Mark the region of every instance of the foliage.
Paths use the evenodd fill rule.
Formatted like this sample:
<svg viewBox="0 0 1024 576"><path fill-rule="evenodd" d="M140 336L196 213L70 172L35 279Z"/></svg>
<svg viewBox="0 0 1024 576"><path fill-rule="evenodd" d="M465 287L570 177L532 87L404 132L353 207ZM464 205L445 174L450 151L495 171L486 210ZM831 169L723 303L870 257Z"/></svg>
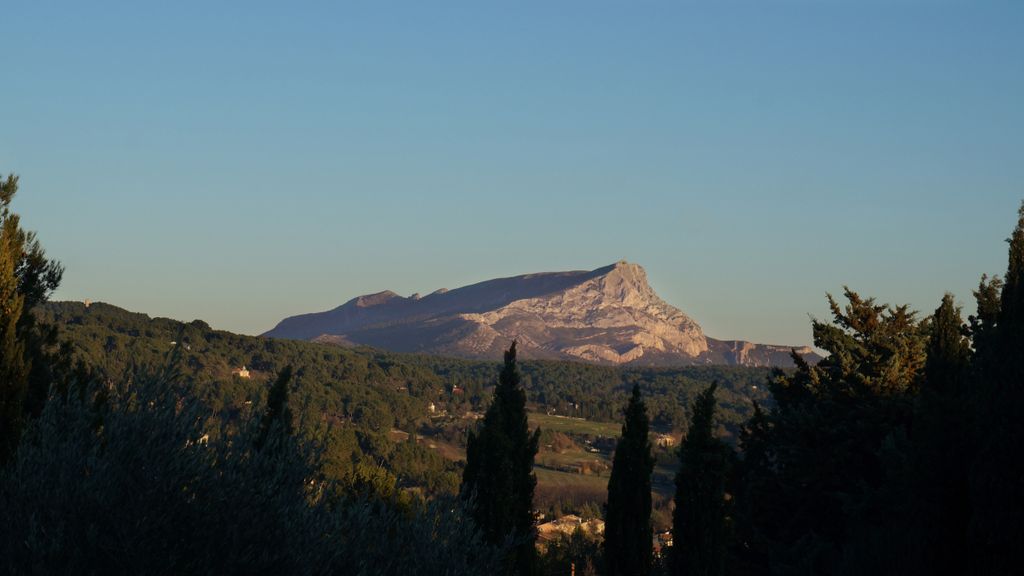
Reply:
<svg viewBox="0 0 1024 576"><path fill-rule="evenodd" d="M37 307L35 314L42 322L55 324L72 348L75 360L92 366L103 379L117 379L134 365L157 365L168 350L179 347L183 359L182 376L219 421L234 422L251 402L267 393L258 383L289 365L294 366L290 404L297 432L304 438L325 443L324 465L333 479L344 479L359 464L389 469L403 488L421 486L431 493L456 491L462 469L422 443L410 446L389 440L388 431L395 428L443 439L446 444L464 445L467 422L460 417L467 411L482 410L491 397L498 370L496 363L394 353L306 342L258 338L214 330L201 321L183 322L132 313L103 303L57 302ZM526 399L541 418L614 430L620 398L638 382L646 390L645 401L659 430L686 429L685 404L711 379L722 379L720 415L724 434L735 434L756 398L766 402L766 369L702 366L675 368L620 368L551 361L520 362ZM568 415L569 402L579 407L579 413L598 422L544 416L546 411ZM451 415L445 418L432 417L426 406L431 403ZM253 377L248 380L232 375L232 370L245 365ZM610 453L615 434L607 433Z"/></svg>
<svg viewBox="0 0 1024 576"><path fill-rule="evenodd" d="M31 428L0 483L5 516L2 541L9 544L3 556L10 572L79 573L166 573L294 571L296 563L315 562L318 528L306 500L315 496L307 488L308 471L299 452L289 445L291 439L279 438L263 452L252 452L248 428L236 442L207 442L207 413L181 389L169 369L155 374L144 374L108 392L106 401L98 405L93 401L102 390L95 389L85 398L70 397L66 402L51 399L37 424Z"/></svg>
<svg viewBox="0 0 1024 576"><path fill-rule="evenodd" d="M715 394L717 386L713 383L694 401L690 428L679 450L681 467L676 477L675 509L673 519L672 573L678 575L719 576L725 573L728 542L726 484L733 455L728 445L714 435Z"/></svg>
<svg viewBox="0 0 1024 576"><path fill-rule="evenodd" d="M264 339L216 331L198 321L186 323L136 314L102 303L57 302L39 308L39 318L60 326L61 336L73 345L76 359L89 364L106 380L117 380L136 365L156 365L172 349L181 357L181 378L228 433L239 426L255 401L262 401L269 393L263 383L289 366L294 366L288 386L288 406L296 433L305 440L323 445L322 470L330 480L342 481L359 466L384 467L398 479L398 488L423 487L431 493L456 493L460 469L423 444L395 443L387 437L392 428L412 429L427 419L426 403L442 394L445 383L428 369L403 363L388 354L363 349L353 350L312 343ZM244 379L232 374L233 369L247 366L252 378ZM210 430L211 439L222 433L219 425Z"/></svg>
<svg viewBox="0 0 1024 576"><path fill-rule="evenodd" d="M0 369L0 463L2 463L14 449L20 436L25 417L23 408L27 391L27 379L29 370L24 353L25 343L19 337L17 325L23 309L24 297L18 290L18 280L15 274L16 261L13 241L9 236L6 223L0 231Z"/></svg>
<svg viewBox="0 0 1024 576"><path fill-rule="evenodd" d="M259 407L253 409L236 435L211 439L207 433L213 417L168 368L155 373L143 374L106 391L94 387L83 397L51 398L39 419L30 426L11 464L0 472L0 570L9 573L136 573L159 574L259 573L306 574L492 574L503 551L483 544L458 502L443 499L400 509L378 499L368 500L357 495L332 503L323 497L330 489L315 465L317 451L286 434L269 434L261 450L253 449L260 430Z"/></svg>
<svg viewBox="0 0 1024 576"><path fill-rule="evenodd" d="M602 555L603 551L601 539L590 536L578 527L572 534L563 534L547 544L539 559L540 573L545 574L577 574L581 576L591 576L597 574L603 560Z"/></svg>
<svg viewBox="0 0 1024 576"><path fill-rule="evenodd" d="M513 566L517 573L530 575L536 570L535 531L533 524L533 496L537 480L532 471L533 461L538 449L540 429L530 433L525 408L525 394L520 385L520 376L516 362L516 345L514 341L505 355L504 364L494 396L478 432L471 432L467 441L467 460L461 489L463 497L470 500L474 517L489 543L499 544L510 538L514 544Z"/></svg>
<svg viewBox="0 0 1024 576"><path fill-rule="evenodd" d="M621 437L616 448L611 475L608 485L604 547L606 567L608 576L627 575L645 575L650 573L652 557L651 522L651 474L655 465L648 434L648 418L639 385L634 386L625 414Z"/></svg>
<svg viewBox="0 0 1024 576"><path fill-rule="evenodd" d="M1002 283L987 283L983 280L978 292L978 318L972 320L976 358L972 371L972 390L976 390L975 425L977 431L978 453L969 478L973 514L969 528L970 565L980 573L1000 574L1019 571L1024 562L1020 539L1024 531L1024 497L1019 489L1024 475L1024 464L1014 447L1024 444L1024 346L1024 204L1022 204L1016 226L1010 239L1007 270Z"/></svg>
<svg viewBox="0 0 1024 576"><path fill-rule="evenodd" d="M909 474L908 515L906 529L912 535L907 544L906 573L926 575L945 571L962 574L967 572L967 528L970 517L970 501L968 472L973 450L970 434L970 411L965 409L969 400L968 371L971 356L970 341L966 338L964 323L951 295L946 294L932 317L924 379L914 405L913 439Z"/></svg>
<svg viewBox="0 0 1024 576"><path fill-rule="evenodd" d="M907 308L878 305L847 290L849 305L841 309L831 297L834 324L814 323L815 342L831 354L816 366L799 365L795 374L775 376L771 389L775 405L769 413L758 409L739 434L743 456L734 480L737 541L732 558L738 574L854 574L1017 573L1024 560L1019 543L1024 530L1024 504L1019 488L1024 466L1010 447L1024 443L1024 388L1024 205L1011 239L1006 279L982 277L976 293L977 309L966 327L951 296L947 295L931 317L919 323Z"/></svg>
<svg viewBox="0 0 1024 576"><path fill-rule="evenodd" d="M0 179L0 465L9 458L27 421L40 413L50 385L65 388L70 375L67 358L58 353L55 328L38 323L32 311L46 300L59 284L63 271L58 263L48 260L34 233L20 228L20 217L12 211L10 205L18 189L18 177L9 174L6 179Z"/></svg>
<svg viewBox="0 0 1024 576"><path fill-rule="evenodd" d="M745 520L758 523L740 528L750 540L743 543L753 556L767 557L778 572L833 571L844 559L844 543L865 534L882 534L898 516L891 501L901 457L889 458L886 449L904 444L912 417L912 397L919 387L925 361L926 329L905 306L879 305L846 289L849 304L843 309L829 296L835 324L814 321L815 344L830 354L815 367L799 361L794 375L777 374L770 385L776 408L748 430L744 443L755 446L756 461L744 462L744 487L739 493Z"/></svg>
<svg viewBox="0 0 1024 576"><path fill-rule="evenodd" d="M275 433L290 436L294 433L292 414L288 402L288 386L292 376L292 366L286 366L278 375L270 389L267 400L267 408L261 419L254 444L257 449L262 448L267 442L269 437Z"/></svg>

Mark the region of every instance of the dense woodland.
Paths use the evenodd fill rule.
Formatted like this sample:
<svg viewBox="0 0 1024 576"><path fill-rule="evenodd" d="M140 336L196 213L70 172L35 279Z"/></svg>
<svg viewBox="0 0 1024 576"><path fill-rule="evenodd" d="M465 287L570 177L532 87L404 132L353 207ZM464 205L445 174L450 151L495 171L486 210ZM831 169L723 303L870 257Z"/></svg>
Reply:
<svg viewBox="0 0 1024 576"><path fill-rule="evenodd" d="M182 344L183 374L203 389L219 390L225 402L242 395L232 387L231 369L246 366L253 374L252 380L265 379L287 365L295 365L300 379L312 388L364 388L404 390L410 398L443 402L454 411L484 408L499 373L499 363L385 352L367 348L342 348L328 344L250 337L212 329L203 321L182 322L130 312L104 303L48 302L38 308L36 315L47 324L58 326L79 358L111 378L136 365L161 365L171 348ZM752 414L752 401L765 402L770 398L764 387L769 369L725 366L692 366L676 368L621 368L569 362L520 360L523 382L530 405L557 413L605 422L619 421L623 399L634 384L642 384L655 428L682 430L687 426L686 406L705 385L713 381L720 382L721 424L732 433ZM394 413L396 425L403 426L416 418L412 412ZM411 402L422 408L426 402ZM452 396L453 388L462 392Z"/></svg>
<svg viewBox="0 0 1024 576"><path fill-rule="evenodd" d="M1006 275L980 279L976 313L967 318L949 295L927 316L846 290L841 300L829 297L833 318L813 323L815 345L829 354L822 362L788 371L717 367L626 369L518 359L513 342L502 363L474 362L236 335L212 329L202 321L181 322L131 313L107 304L47 301L65 273L9 208L19 182L12 176L0 182L0 570L9 573L555 574L573 571L610 574L1014 574L1022 564L1022 465L1015 451L1024 437L1024 206L1010 241ZM593 477L606 491L569 511L606 520L604 538L581 531L538 546L539 491L569 445L607 464L609 475ZM660 502L670 518L672 546L653 547ZM683 436L679 447L656 447L653 433ZM622 424L620 436L585 429L609 422ZM562 425L562 431L532 427L531 418Z"/></svg>
<svg viewBox="0 0 1024 576"><path fill-rule="evenodd" d="M400 487L417 487L431 492L457 493L460 462L452 462L416 442L396 441L392 429L420 436L438 436L464 449L467 430L474 420L458 416L481 413L487 406L500 370L496 363L391 353L364 348L342 348L335 345L244 336L212 329L202 321L183 322L133 313L104 303L48 302L35 309L40 323L57 327L62 339L70 345L72 357L109 382L127 379L139 367L161 367L172 359L182 380L218 421L235 422L266 394L268 380L289 365L295 368L290 393L299 433L323 446L325 469L331 478L343 478L358 467L372 466L395 478ZM623 369L565 362L527 361L520 363L529 406L534 410L606 422L616 422L627 390L634 384L642 384L655 429L667 432L686 430L688 401L711 381L723 382L720 434L734 439L756 401L766 401L767 369L717 366L649 369ZM588 502L599 506L598 500L567 496L575 512ZM431 419L430 404L454 417ZM232 374L232 370L244 366L251 372L247 380Z"/></svg>

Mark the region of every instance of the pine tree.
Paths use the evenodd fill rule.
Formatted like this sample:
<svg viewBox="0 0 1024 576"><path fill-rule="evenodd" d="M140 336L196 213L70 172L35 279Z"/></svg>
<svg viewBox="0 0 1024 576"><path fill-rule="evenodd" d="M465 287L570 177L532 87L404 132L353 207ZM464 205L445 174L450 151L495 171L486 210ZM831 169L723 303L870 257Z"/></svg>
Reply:
<svg viewBox="0 0 1024 576"><path fill-rule="evenodd" d="M70 358L68 352L61 356L56 353L57 335L55 327L40 326L32 313L33 308L46 300L59 284L63 270L58 263L46 259L45 254L34 234L21 229L19 216L11 211L10 205L18 189L18 177L11 175L0 181L0 288L0 464L6 461L16 446L25 422L41 413L50 385L66 383L68 374L57 377L56 370L65 368L70 374Z"/></svg>
<svg viewBox="0 0 1024 576"><path fill-rule="evenodd" d="M17 445L24 419L23 408L27 390L27 382L29 367L26 363L23 340L19 338L17 324L23 310L24 298L18 291L18 279L15 272L16 263L15 243L12 237L9 219L6 218L0 231L0 463L4 462Z"/></svg>
<svg viewBox="0 0 1024 576"><path fill-rule="evenodd" d="M261 449L270 438L270 434L277 433L286 436L291 436L293 432L293 423L292 414L288 402L288 388L292 375L292 367L289 365L279 372L268 393L266 410L261 419L255 442L256 449Z"/></svg>
<svg viewBox="0 0 1024 576"><path fill-rule="evenodd" d="M626 410L622 433L616 448L611 475L608 485L608 497L605 518L604 548L608 576L629 575L646 575L650 573L652 556L651 519L651 475L654 465L648 434L649 422L639 385L635 385Z"/></svg>
<svg viewBox="0 0 1024 576"><path fill-rule="evenodd" d="M979 451L972 470L971 487L973 514L970 529L971 568L978 574L1006 574L1019 572L1024 564L1024 550L1019 543L1024 530L1024 497L1020 489L1024 482L1024 464L1016 449L1024 443L1024 354L1024 203L1021 204L1016 227L1010 239L1007 271L1002 283L997 313L991 298L992 287L983 283L979 290L979 318L973 325L982 328L983 339L975 338L976 359L973 388L977 389L977 411L974 424L978 433Z"/></svg>
<svg viewBox="0 0 1024 576"><path fill-rule="evenodd" d="M671 567L673 574L691 576L719 576L725 573L728 539L727 514L725 492L732 456L730 448L714 434L715 391L718 385L712 384L698 396L693 405L690 427L679 451L681 467L676 477L675 509L673 515L673 553Z"/></svg>
<svg viewBox="0 0 1024 576"><path fill-rule="evenodd" d="M461 492L464 498L469 499L473 516L486 541L498 545L512 538L513 550L510 560L510 570L525 575L534 574L536 565L535 534L532 508L536 478L532 471L534 458L538 449L540 429L530 434L525 407L525 393L520 385L521 378L516 362L516 343L513 342L509 350L505 352L504 363L492 402L484 416L482 425L477 433L470 432L467 443L467 462L464 471Z"/></svg>

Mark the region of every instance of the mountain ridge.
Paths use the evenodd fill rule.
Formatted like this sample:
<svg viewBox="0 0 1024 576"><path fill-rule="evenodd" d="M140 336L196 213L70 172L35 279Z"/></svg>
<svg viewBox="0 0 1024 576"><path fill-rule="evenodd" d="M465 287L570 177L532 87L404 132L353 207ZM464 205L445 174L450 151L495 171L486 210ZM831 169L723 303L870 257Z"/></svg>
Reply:
<svg viewBox="0 0 1024 576"><path fill-rule="evenodd" d="M621 261L589 271L545 272L492 279L449 290L441 289L424 296L403 297L389 290L355 297L331 310L285 318L263 336L329 342L341 345L362 344L400 352L419 352L475 359L498 358L509 341L517 338L523 351L536 358L563 359L615 365L665 365L718 364L754 366L791 366L790 347L708 338L698 323L682 311L662 300L648 284L646 272L639 264ZM802 356L812 362L818 359L812 348L792 347Z"/></svg>

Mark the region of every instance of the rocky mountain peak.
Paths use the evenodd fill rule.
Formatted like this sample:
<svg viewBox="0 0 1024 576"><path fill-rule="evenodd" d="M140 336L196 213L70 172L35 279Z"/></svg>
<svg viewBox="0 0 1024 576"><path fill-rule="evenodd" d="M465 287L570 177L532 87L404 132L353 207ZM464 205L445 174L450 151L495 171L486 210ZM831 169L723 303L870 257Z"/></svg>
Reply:
<svg viewBox="0 0 1024 576"><path fill-rule="evenodd" d="M384 291L368 295L361 296L355 299L355 306L363 308L377 306L385 303L395 298L401 298L398 294L389 290Z"/></svg>
<svg viewBox="0 0 1024 576"><path fill-rule="evenodd" d="M657 297L648 283L646 272L640 265L624 261L620 261L606 268L607 272L600 277L602 290L608 297L619 299L625 302L638 302L646 298Z"/></svg>
<svg viewBox="0 0 1024 576"><path fill-rule="evenodd" d="M591 271L550 272L495 279L451 290L438 290L423 297L404 298L390 291L358 297L331 311L286 318L266 335L275 337L315 339L343 344L357 343L398 351L433 353L461 357L498 359L510 340L517 338L525 357L567 359L607 364L679 364L712 363L770 365L785 365L789 360L787 347L771 347L735 341L723 342L706 337L699 325L686 314L662 300L649 285L644 267L623 260Z"/></svg>

